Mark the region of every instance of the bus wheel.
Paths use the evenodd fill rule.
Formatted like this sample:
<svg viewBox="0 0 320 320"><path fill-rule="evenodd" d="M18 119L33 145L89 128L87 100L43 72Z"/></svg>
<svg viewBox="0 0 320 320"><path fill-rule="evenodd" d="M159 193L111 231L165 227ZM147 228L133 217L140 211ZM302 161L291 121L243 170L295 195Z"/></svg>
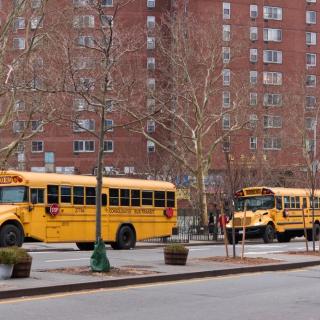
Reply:
<svg viewBox="0 0 320 320"><path fill-rule="evenodd" d="M93 251L94 249L94 242L76 242L76 245L80 251Z"/></svg>
<svg viewBox="0 0 320 320"><path fill-rule="evenodd" d="M314 227L315 240L319 240L320 228L318 223L316 223L315 222ZM313 240L313 236L312 229L311 230L307 230L307 239L308 241L312 241Z"/></svg>
<svg viewBox="0 0 320 320"><path fill-rule="evenodd" d="M110 245L112 248L112 249L116 250L119 249L117 243L118 242L111 242Z"/></svg>
<svg viewBox="0 0 320 320"><path fill-rule="evenodd" d="M272 243L274 239L275 235L275 231L272 225L270 224L268 224L263 235L263 239L264 243Z"/></svg>
<svg viewBox="0 0 320 320"><path fill-rule="evenodd" d="M290 242L291 238L289 234L288 236L288 234L284 232L285 233L278 233L277 235L277 239L279 243Z"/></svg>
<svg viewBox="0 0 320 320"><path fill-rule="evenodd" d="M122 226L119 231L118 233L116 245L116 249L126 249L134 248L135 246L136 240L135 235L133 229L129 226Z"/></svg>
<svg viewBox="0 0 320 320"><path fill-rule="evenodd" d="M0 233L0 247L17 246L21 247L22 246L24 237L22 231L16 226L12 224L6 224L1 228Z"/></svg>

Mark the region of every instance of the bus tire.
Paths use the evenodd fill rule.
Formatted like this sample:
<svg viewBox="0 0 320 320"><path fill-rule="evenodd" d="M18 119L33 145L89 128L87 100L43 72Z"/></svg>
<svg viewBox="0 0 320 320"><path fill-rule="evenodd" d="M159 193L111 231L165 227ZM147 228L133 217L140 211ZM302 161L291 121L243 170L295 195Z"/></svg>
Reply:
<svg viewBox="0 0 320 320"><path fill-rule="evenodd" d="M272 224L268 224L266 227L265 231L263 235L263 239L264 243L272 243L275 237L275 232L274 228Z"/></svg>
<svg viewBox="0 0 320 320"><path fill-rule="evenodd" d="M132 228L133 227L131 227L127 225L123 225L125 226L121 226L119 231L118 232L116 244L116 249L121 250L127 250L135 247L136 239L135 234Z"/></svg>
<svg viewBox="0 0 320 320"><path fill-rule="evenodd" d="M319 224L317 223L315 223L314 226L315 240L319 240L320 228ZM312 228L311 230L307 230L307 240L309 241L313 241L313 237Z"/></svg>
<svg viewBox="0 0 320 320"><path fill-rule="evenodd" d="M277 233L277 239L279 243L281 243L290 242L291 238L290 235L289 235L285 232L281 233Z"/></svg>
<svg viewBox="0 0 320 320"><path fill-rule="evenodd" d="M112 248L112 249L117 250L119 249L117 243L118 242L111 242L110 245Z"/></svg>
<svg viewBox="0 0 320 320"><path fill-rule="evenodd" d="M80 251L93 251L94 249L94 242L76 242L76 245Z"/></svg>
<svg viewBox="0 0 320 320"><path fill-rule="evenodd" d="M1 227L0 234L0 247L4 247L15 246L21 247L23 243L24 238L23 231L17 226L13 224L6 224Z"/></svg>

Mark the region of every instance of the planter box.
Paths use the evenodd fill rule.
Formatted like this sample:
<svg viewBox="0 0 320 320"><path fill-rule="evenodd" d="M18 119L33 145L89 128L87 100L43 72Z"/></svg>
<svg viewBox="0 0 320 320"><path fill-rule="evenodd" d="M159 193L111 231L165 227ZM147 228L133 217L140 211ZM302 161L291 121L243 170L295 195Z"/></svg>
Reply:
<svg viewBox="0 0 320 320"><path fill-rule="evenodd" d="M165 264L174 265L185 265L187 260L188 254L188 252L165 252L164 250L164 254Z"/></svg>
<svg viewBox="0 0 320 320"><path fill-rule="evenodd" d="M30 276L31 267L32 261L32 259L28 259L15 264L14 264L11 278L25 278Z"/></svg>

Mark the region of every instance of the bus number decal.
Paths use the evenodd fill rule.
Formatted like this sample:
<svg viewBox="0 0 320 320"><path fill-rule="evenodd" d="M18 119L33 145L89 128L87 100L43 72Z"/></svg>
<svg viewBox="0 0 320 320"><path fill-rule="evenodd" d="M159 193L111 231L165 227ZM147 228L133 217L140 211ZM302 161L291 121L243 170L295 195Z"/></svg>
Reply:
<svg viewBox="0 0 320 320"><path fill-rule="evenodd" d="M7 184L16 183L20 183L24 180L21 177L17 176L0 176L0 184Z"/></svg>

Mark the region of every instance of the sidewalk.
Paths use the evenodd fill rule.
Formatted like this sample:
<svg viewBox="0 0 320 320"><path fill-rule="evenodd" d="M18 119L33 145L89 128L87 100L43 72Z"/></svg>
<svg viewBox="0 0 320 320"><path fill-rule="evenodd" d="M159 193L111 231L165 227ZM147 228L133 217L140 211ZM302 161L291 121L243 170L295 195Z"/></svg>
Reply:
<svg viewBox="0 0 320 320"><path fill-rule="evenodd" d="M83 275L58 272L54 272L47 270L32 270L30 278L12 279L0 281L0 299L4 299L29 296L86 290L104 288L108 288L149 283L182 280L195 278L214 277L235 274L255 272L286 270L320 265L320 257L284 254L268 254L267 258L281 260L281 262L261 265L241 265L233 263L224 263L214 262L196 258L188 258L187 266L181 266L165 265L164 260L153 262L142 261L142 265L135 265L130 266L137 271L135 274L113 274L112 276L99 274L91 275ZM47 244L41 243L27 244L27 248L34 250L77 250L73 244L58 244L53 247ZM128 261L125 259L112 262L112 266L116 268L128 268ZM192 243L187 245L190 246L195 245Z"/></svg>

